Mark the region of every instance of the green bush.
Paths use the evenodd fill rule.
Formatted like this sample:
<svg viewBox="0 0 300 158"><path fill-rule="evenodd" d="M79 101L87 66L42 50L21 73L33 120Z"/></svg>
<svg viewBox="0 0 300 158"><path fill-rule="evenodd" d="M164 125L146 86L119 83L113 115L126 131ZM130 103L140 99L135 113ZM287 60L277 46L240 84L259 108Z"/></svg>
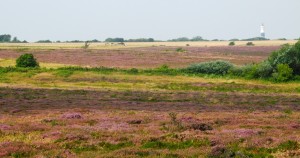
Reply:
<svg viewBox="0 0 300 158"><path fill-rule="evenodd" d="M281 64L277 65L277 70L276 72L272 74L274 80L280 82L282 82L287 81L293 77L293 69L288 66L290 65L286 64Z"/></svg>
<svg viewBox="0 0 300 158"><path fill-rule="evenodd" d="M260 63L257 68L257 73L255 74L257 74L259 78L266 78L271 77L273 72L274 72L274 70L270 63L267 61L263 61L265 62Z"/></svg>
<svg viewBox="0 0 300 158"><path fill-rule="evenodd" d="M275 68L280 64L288 64L291 69L292 67L294 75L300 75L300 41L298 41L295 45L291 45L287 44L283 46L280 50L273 52L269 58L268 59L268 60L274 69Z"/></svg>
<svg viewBox="0 0 300 158"><path fill-rule="evenodd" d="M39 64L32 54L24 54L20 56L16 61L16 67L29 68L39 67Z"/></svg>
<svg viewBox="0 0 300 158"><path fill-rule="evenodd" d="M227 74L230 69L233 68L233 64L230 63L230 62L218 60L219 61L205 62L191 65L187 68L188 72L193 73L213 74L219 75L223 75Z"/></svg>
<svg viewBox="0 0 300 158"><path fill-rule="evenodd" d="M247 42L246 45L249 46L254 46L254 43L252 42Z"/></svg>
<svg viewBox="0 0 300 158"><path fill-rule="evenodd" d="M229 46L234 46L235 44L234 40L233 42L232 40L229 44Z"/></svg>

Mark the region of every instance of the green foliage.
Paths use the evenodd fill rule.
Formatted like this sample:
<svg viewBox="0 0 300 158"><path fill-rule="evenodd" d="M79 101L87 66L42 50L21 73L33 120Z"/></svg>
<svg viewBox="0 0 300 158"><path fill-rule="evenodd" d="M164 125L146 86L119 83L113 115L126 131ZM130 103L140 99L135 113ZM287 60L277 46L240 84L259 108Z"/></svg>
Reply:
<svg viewBox="0 0 300 158"><path fill-rule="evenodd" d="M11 40L11 35L7 34L3 34L5 35L0 35L0 43L6 42L10 42Z"/></svg>
<svg viewBox="0 0 300 158"><path fill-rule="evenodd" d="M39 67L39 65L37 61L32 54L24 54L20 56L16 61L16 67L29 68L29 67L33 68L35 67Z"/></svg>
<svg viewBox="0 0 300 158"><path fill-rule="evenodd" d="M176 52L184 52L186 51L182 48L178 48L177 47Z"/></svg>
<svg viewBox="0 0 300 158"><path fill-rule="evenodd" d="M230 63L226 61L217 60L219 61L205 62L191 65L187 68L188 72L193 73L213 74L219 75L223 75L227 74L230 69L234 67L233 64Z"/></svg>
<svg viewBox="0 0 300 158"><path fill-rule="evenodd" d="M129 39L125 41L127 42L154 42L156 41L152 38L140 38L138 39Z"/></svg>
<svg viewBox="0 0 300 158"><path fill-rule="evenodd" d="M232 40L229 44L229 46L234 46L235 44L234 40L233 42Z"/></svg>
<svg viewBox="0 0 300 158"><path fill-rule="evenodd" d="M57 71L56 71L55 75L57 76L66 78L70 76L74 73L74 71L68 70L59 70Z"/></svg>
<svg viewBox="0 0 300 158"><path fill-rule="evenodd" d="M186 37L182 37L174 39L168 40L169 41L175 42L188 41L209 41L205 39L204 39L200 36L195 36L197 37L192 37L194 38L190 39Z"/></svg>
<svg viewBox="0 0 300 158"><path fill-rule="evenodd" d="M204 140L189 140L178 142L167 142L156 140L147 142L142 145L142 148L161 149L167 149L171 150L186 149L192 147L197 147L206 146L210 145L210 141L206 139Z"/></svg>
<svg viewBox="0 0 300 158"><path fill-rule="evenodd" d="M52 41L48 40L40 40L35 43L52 43Z"/></svg>
<svg viewBox="0 0 300 158"><path fill-rule="evenodd" d="M125 42L124 38L108 38L104 41L107 42Z"/></svg>
<svg viewBox="0 0 300 158"><path fill-rule="evenodd" d="M285 151L290 150L295 150L300 149L300 144L298 142L289 140L289 141L281 143L277 148L277 150Z"/></svg>
<svg viewBox="0 0 300 158"><path fill-rule="evenodd" d="M298 41L295 45L291 45L287 44L285 45L279 50L272 53L268 60L273 67L276 68L277 65L282 64L288 64L291 69L292 67L294 75L300 75L300 41Z"/></svg>
<svg viewBox="0 0 300 158"><path fill-rule="evenodd" d="M293 69L288 66L290 65L284 64L280 64L278 65L277 66L277 70L276 72L272 74L274 80L278 82L282 82L287 81L292 78L293 74Z"/></svg>
<svg viewBox="0 0 300 158"><path fill-rule="evenodd" d="M252 42L247 42L246 45L249 46L254 46L254 43Z"/></svg>

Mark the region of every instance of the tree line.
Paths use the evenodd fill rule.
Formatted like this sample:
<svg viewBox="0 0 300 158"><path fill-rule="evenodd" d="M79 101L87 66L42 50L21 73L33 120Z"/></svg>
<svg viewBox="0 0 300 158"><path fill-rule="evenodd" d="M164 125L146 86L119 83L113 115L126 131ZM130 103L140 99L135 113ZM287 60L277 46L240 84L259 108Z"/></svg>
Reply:
<svg viewBox="0 0 300 158"><path fill-rule="evenodd" d="M27 40L21 41L16 37L15 37L11 38L13 37L9 34L2 34L4 35L0 35L0 43L29 43L26 41Z"/></svg>
<svg viewBox="0 0 300 158"><path fill-rule="evenodd" d="M82 40L61 41L53 41L46 39L48 40L41 40L34 42L37 43L62 43L60 42L67 43L76 43L93 42L91 43L106 42L112 43L119 42L117 43L126 42L165 42L161 40L156 40L153 38L144 38L130 39L126 39L118 37L116 38L108 38L103 41L97 40L98 39L84 41ZM172 42L187 42L192 41L190 42L197 41L226 41L228 40L217 39L210 40L202 38L201 36L196 36L192 38L185 37L181 37L173 39L167 40L165 41ZM0 35L0 43L29 43L25 40L22 41L17 38L18 37L13 37L9 34L2 34L4 35ZM255 38L241 39L236 39L238 38L231 39L228 41L254 41L271 40L266 38L260 37L253 37ZM285 38L279 38L281 39L276 39L279 40L288 40ZM299 39L294 39L297 40Z"/></svg>

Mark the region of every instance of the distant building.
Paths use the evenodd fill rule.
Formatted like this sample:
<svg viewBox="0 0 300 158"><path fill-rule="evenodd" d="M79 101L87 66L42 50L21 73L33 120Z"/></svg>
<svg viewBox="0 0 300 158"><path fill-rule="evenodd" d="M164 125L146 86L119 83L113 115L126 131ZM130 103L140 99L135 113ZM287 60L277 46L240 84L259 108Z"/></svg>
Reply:
<svg viewBox="0 0 300 158"><path fill-rule="evenodd" d="M265 38L265 29L264 24L262 24L260 29L261 37L264 38Z"/></svg>

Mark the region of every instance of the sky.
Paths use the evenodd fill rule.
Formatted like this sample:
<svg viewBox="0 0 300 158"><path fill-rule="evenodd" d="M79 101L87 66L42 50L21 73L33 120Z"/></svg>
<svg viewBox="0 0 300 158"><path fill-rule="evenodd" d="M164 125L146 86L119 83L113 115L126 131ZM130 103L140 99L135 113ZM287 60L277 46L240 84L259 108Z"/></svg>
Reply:
<svg viewBox="0 0 300 158"><path fill-rule="evenodd" d="M230 39L237 38L242 39L260 36L260 25L264 22L266 33L266 37L272 39L282 38L295 39L300 37L300 0L0 0L1 9L0 20L0 34L10 34L17 37L22 40L34 41L50 39L54 41L59 40L63 41L68 40L91 40L93 39L104 40L109 37L122 37L126 39L135 38L153 38L159 40L165 40L180 37L188 37L201 36L206 39Z"/></svg>

